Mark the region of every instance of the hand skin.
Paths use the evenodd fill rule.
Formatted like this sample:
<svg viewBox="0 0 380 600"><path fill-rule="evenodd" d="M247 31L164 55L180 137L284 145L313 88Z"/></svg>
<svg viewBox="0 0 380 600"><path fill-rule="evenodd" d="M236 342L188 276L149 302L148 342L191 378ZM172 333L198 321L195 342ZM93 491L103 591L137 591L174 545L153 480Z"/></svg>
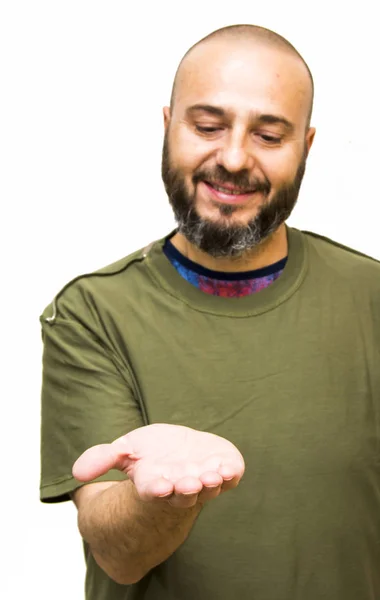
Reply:
<svg viewBox="0 0 380 600"><path fill-rule="evenodd" d="M231 442L216 435L181 426L164 424L153 424L135 430L109 444L94 446L82 454L73 466L73 477L82 482L89 482L112 469L117 469L127 474L130 479L120 482L95 483L78 488L72 497L78 508L78 527L83 538L88 544L97 563L112 579L121 584L136 583L153 568L167 559L186 539L204 504L224 492L236 487L244 473L245 468L243 456Z"/></svg>

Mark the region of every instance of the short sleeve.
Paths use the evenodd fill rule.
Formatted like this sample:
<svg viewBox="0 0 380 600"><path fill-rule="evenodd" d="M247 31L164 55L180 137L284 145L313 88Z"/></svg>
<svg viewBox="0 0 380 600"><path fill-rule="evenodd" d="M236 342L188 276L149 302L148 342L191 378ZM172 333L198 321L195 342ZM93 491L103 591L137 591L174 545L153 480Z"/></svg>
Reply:
<svg viewBox="0 0 380 600"><path fill-rule="evenodd" d="M127 371L110 351L90 329L75 320L58 318L50 323L41 316L43 347L43 368L41 410L41 460L40 501L45 502L60 502L70 499L69 494L82 485L72 475L72 467L77 458L88 448L94 445L111 442L115 439L145 424L128 377ZM94 481L116 481L126 479L126 475L116 470L112 470Z"/></svg>

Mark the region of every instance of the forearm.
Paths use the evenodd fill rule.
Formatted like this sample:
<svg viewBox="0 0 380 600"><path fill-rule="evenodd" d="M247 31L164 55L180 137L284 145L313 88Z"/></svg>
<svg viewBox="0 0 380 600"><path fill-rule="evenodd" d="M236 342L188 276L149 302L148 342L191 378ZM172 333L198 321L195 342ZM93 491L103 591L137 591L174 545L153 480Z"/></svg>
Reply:
<svg viewBox="0 0 380 600"><path fill-rule="evenodd" d="M113 579L119 583L128 584L138 581L150 570L168 558L186 539L201 509L199 504L189 508L175 508L166 503L146 503L141 501L132 482L128 480L112 486L88 500L80 509L78 515L78 526L83 538L89 545L95 559L103 570Z"/></svg>

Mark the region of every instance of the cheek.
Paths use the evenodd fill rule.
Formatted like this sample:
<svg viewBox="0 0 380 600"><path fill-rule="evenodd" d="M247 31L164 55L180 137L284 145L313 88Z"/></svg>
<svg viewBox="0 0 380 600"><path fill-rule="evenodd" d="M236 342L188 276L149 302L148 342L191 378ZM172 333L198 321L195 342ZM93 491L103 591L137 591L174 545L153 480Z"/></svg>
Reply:
<svg viewBox="0 0 380 600"><path fill-rule="evenodd" d="M171 151L173 164L182 171L184 176L191 178L196 170L199 170L204 164L208 157L209 153L205 147L204 142L194 135L189 131L185 129L179 129L174 134L171 141Z"/></svg>
<svg viewBox="0 0 380 600"><path fill-rule="evenodd" d="M301 155L293 149L284 151L280 150L278 152L273 152L270 157L268 157L263 170L265 174L268 178L273 188L275 189L287 184L292 181L296 175L299 165L302 159Z"/></svg>
<svg viewBox="0 0 380 600"><path fill-rule="evenodd" d="M196 149L189 146L191 145L178 145L174 154L173 152L172 158L174 166L181 171L182 174L187 178L192 178L195 170L200 166L201 162L200 158L196 152Z"/></svg>

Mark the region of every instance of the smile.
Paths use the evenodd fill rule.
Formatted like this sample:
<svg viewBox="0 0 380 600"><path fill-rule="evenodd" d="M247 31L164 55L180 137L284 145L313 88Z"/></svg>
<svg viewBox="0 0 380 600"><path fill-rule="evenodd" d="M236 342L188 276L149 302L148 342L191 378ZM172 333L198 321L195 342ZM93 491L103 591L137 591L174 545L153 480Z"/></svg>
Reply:
<svg viewBox="0 0 380 600"><path fill-rule="evenodd" d="M228 194L237 195L241 195L254 193L254 190L244 190L236 188L225 187L209 182L204 182L207 184L217 191Z"/></svg>
<svg viewBox="0 0 380 600"><path fill-rule="evenodd" d="M227 188L216 184L212 184L206 181L201 181L200 184L202 191L206 191L207 195L213 199L219 202L225 203L234 204L246 203L255 194L255 190L243 191L245 190L239 190L235 188Z"/></svg>

